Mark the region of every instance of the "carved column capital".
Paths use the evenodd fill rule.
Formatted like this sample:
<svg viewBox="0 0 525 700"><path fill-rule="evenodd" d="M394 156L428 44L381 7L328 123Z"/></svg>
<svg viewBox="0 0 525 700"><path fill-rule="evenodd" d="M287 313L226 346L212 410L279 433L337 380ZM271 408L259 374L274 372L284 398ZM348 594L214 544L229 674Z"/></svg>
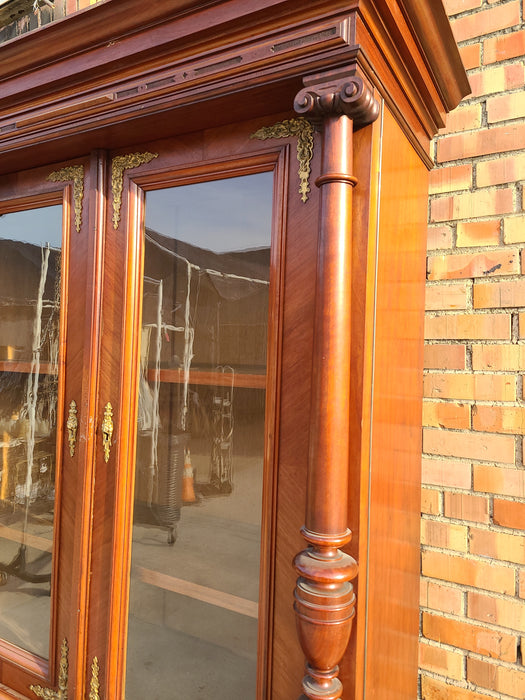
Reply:
<svg viewBox="0 0 525 700"><path fill-rule="evenodd" d="M324 119L325 117L345 115L353 120L355 129L365 126L376 120L379 114L379 104L374 95L373 89L363 77L357 74L345 74L337 76L327 76L325 81L321 75L304 81L306 86L297 95L294 101L294 110L300 115L315 119Z"/></svg>

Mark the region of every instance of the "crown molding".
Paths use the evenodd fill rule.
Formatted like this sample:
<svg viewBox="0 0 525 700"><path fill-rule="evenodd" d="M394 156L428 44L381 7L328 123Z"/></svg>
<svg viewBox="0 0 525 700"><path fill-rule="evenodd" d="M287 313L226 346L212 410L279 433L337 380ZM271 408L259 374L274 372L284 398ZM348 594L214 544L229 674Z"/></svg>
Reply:
<svg viewBox="0 0 525 700"><path fill-rule="evenodd" d="M34 159L49 157L43 151L59 144L66 158L97 148L118 147L120 134L130 143L176 133L207 127L213 118L215 124L292 111L295 94L302 88L304 76L343 71L356 62L367 80L386 101L421 154L427 153L429 140L443 124L445 115L466 92L468 84L448 21L441 4L435 0L314 0L304 3L293 0L165 0L161 3L146 3L141 0L104 0L91 7L0 46L0 170L16 167L16 153ZM423 28L424 8L430 18ZM433 35L436 26L442 33Z"/></svg>

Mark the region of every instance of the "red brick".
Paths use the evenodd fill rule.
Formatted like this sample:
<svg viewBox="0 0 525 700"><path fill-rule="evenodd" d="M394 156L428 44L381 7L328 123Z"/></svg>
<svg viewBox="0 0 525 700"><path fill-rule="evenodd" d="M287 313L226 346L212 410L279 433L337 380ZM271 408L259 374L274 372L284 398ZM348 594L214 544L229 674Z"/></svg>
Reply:
<svg viewBox="0 0 525 700"><path fill-rule="evenodd" d="M482 161L476 164L477 187L486 187L501 184L506 184L511 183L525 179L525 154L520 153L507 157Z"/></svg>
<svg viewBox="0 0 525 700"><path fill-rule="evenodd" d="M426 289L425 306L427 310L444 310L465 309L467 305L467 301L468 289L466 283L454 284L447 284L427 285Z"/></svg>
<svg viewBox="0 0 525 700"><path fill-rule="evenodd" d="M468 528L464 525L425 519L421 520L421 542L423 545L461 552L468 552Z"/></svg>
<svg viewBox="0 0 525 700"><path fill-rule="evenodd" d="M510 340L511 332L510 315L502 313L494 314L469 313L465 314L446 314L438 316L426 316L424 331L426 339L455 339L459 340L470 339Z"/></svg>
<svg viewBox="0 0 525 700"><path fill-rule="evenodd" d="M422 482L425 484L431 484L444 487L467 489L471 487L472 476L471 463L448 459L442 459L422 457Z"/></svg>
<svg viewBox="0 0 525 700"><path fill-rule="evenodd" d="M421 581L421 589L420 602L421 606L442 612L459 615L463 614L464 606L464 595L461 589L435 582L422 578Z"/></svg>
<svg viewBox="0 0 525 700"><path fill-rule="evenodd" d="M472 690L454 685L447 681L443 681L422 675L421 684L422 700L488 700L487 695L478 693Z"/></svg>
<svg viewBox="0 0 525 700"><path fill-rule="evenodd" d="M428 226L427 245L427 249L440 249L452 247L452 228L449 226L440 225L440 226Z"/></svg>
<svg viewBox="0 0 525 700"><path fill-rule="evenodd" d="M487 661L473 658L467 658L467 677L470 682L482 687L513 698L525 698L525 670L514 667L507 667L500 664L493 664Z"/></svg>
<svg viewBox="0 0 525 700"><path fill-rule="evenodd" d="M451 17L452 15L459 14L468 10L480 7L481 5L481 0L444 0L443 3L448 16Z"/></svg>
<svg viewBox="0 0 525 700"><path fill-rule="evenodd" d="M423 404L422 422L423 426L457 429L470 429L470 405L461 403L425 400Z"/></svg>
<svg viewBox="0 0 525 700"><path fill-rule="evenodd" d="M493 37L486 39L483 44L484 48L484 63L488 64L521 56L525 54L525 29L511 33Z"/></svg>
<svg viewBox="0 0 525 700"><path fill-rule="evenodd" d="M514 636L459 620L451 619L425 612L422 617L423 635L427 638L458 648L465 649L494 658L512 662L516 660L516 640Z"/></svg>
<svg viewBox="0 0 525 700"><path fill-rule="evenodd" d="M513 190L509 188L503 189L482 189L474 192L444 197L438 197L431 200L431 222L437 222L493 216L514 212Z"/></svg>
<svg viewBox="0 0 525 700"><path fill-rule="evenodd" d="M422 555L422 574L427 577L499 593L513 595L515 588L515 573L513 568L476 558L471 558L466 555L455 556L449 553L443 553L436 550L423 550Z"/></svg>
<svg viewBox="0 0 525 700"><path fill-rule="evenodd" d="M507 244L511 244L521 242L525 242L525 216L521 215L521 216L506 217L504 221L504 242ZM522 256L522 274L523 272L523 254ZM522 178L525 179L525 171Z"/></svg>
<svg viewBox="0 0 525 700"><path fill-rule="evenodd" d="M446 116L446 127L440 131L440 134L449 134L481 128L482 119L481 104L468 104L458 107ZM479 43L478 46L478 57L479 55Z"/></svg>
<svg viewBox="0 0 525 700"><path fill-rule="evenodd" d="M459 652L454 652L436 645L432 645L425 641L421 641L419 648L419 667L442 675L459 680L463 677L463 669L464 655Z"/></svg>
<svg viewBox="0 0 525 700"><path fill-rule="evenodd" d="M424 367L427 369L455 369L464 370L466 367L466 346L461 344L433 344L424 346Z"/></svg>
<svg viewBox="0 0 525 700"><path fill-rule="evenodd" d="M510 374L504 375L457 373L429 373L424 376L424 395L429 398L434 398L481 401L516 401L516 377Z"/></svg>
<svg viewBox="0 0 525 700"><path fill-rule="evenodd" d="M457 239L456 243L458 247L493 245L498 245L500 241L500 219L495 220L470 222L460 222L457 226Z"/></svg>
<svg viewBox="0 0 525 700"><path fill-rule="evenodd" d="M488 187L492 185L501 185L525 179L525 154L518 153L506 158L497 158L490 160L484 160L477 164L476 169L476 179L478 187Z"/></svg>
<svg viewBox="0 0 525 700"><path fill-rule="evenodd" d="M478 405L477 405L472 408L473 429L477 431L483 431L512 434L525 434L525 407L519 407Z"/></svg>
<svg viewBox="0 0 525 700"><path fill-rule="evenodd" d="M518 89L524 86L525 74L523 65L516 63L506 65L498 65L475 72L472 72L469 77L473 97L484 97L491 94Z"/></svg>
<svg viewBox="0 0 525 700"><path fill-rule="evenodd" d="M466 70L471 70L471 69L479 67L481 63L481 50L480 52L481 44L479 43L473 43L475 44L470 44L459 47L460 56L464 66Z"/></svg>
<svg viewBox="0 0 525 700"><path fill-rule="evenodd" d="M490 98L487 101L487 110L488 122L491 123L508 120L517 119L525 117L525 94L521 91L516 93L512 93Z"/></svg>
<svg viewBox="0 0 525 700"><path fill-rule="evenodd" d="M460 279L496 276L515 274L519 272L519 255L516 249L512 249L494 251L483 253L470 253L450 255L434 255L428 257L428 280Z"/></svg>
<svg viewBox="0 0 525 700"><path fill-rule="evenodd" d="M514 535L492 530L484 530L471 528L470 533L470 553L485 557L490 557L498 560L511 562L519 564L525 564L525 535Z"/></svg>
<svg viewBox="0 0 525 700"><path fill-rule="evenodd" d="M496 597L482 593L474 592L468 592L468 617L486 623L496 625L521 632L525 632L525 606L523 602L515 598L505 597Z"/></svg>
<svg viewBox="0 0 525 700"><path fill-rule="evenodd" d="M453 32L457 42L459 42L476 37L495 32L498 30L520 24L520 2L516 1L514 2L509 2L499 6L456 19L452 19L451 23Z"/></svg>
<svg viewBox="0 0 525 700"><path fill-rule="evenodd" d="M450 192L461 190L469 189L472 183L472 164L465 165L435 168L430 172L429 185L429 193L432 194Z"/></svg>
<svg viewBox="0 0 525 700"><path fill-rule="evenodd" d="M486 523L490 523L489 501L487 497L466 494L445 492L444 497L444 516L459 520Z"/></svg>
<svg viewBox="0 0 525 700"><path fill-rule="evenodd" d="M472 347L472 362L473 370L518 371L525 370L525 346L506 344L490 345L474 344ZM443 366L444 369L455 369L456 367L447 368ZM436 360L440 359L438 354Z"/></svg>
<svg viewBox="0 0 525 700"><path fill-rule="evenodd" d="M504 126L494 127L464 134L453 135L440 137L437 144L437 160L441 162L517 150L525 148L525 124L513 124Z"/></svg>
<svg viewBox="0 0 525 700"><path fill-rule="evenodd" d="M491 283L475 283L473 289L473 302L475 308L499 308L518 307L525 306L525 279L506 280L504 284L499 282Z"/></svg>
<svg viewBox="0 0 525 700"><path fill-rule="evenodd" d="M459 432L429 428L424 428L423 433L423 451L428 454L433 454L461 458L513 464L515 460L515 442L514 437L488 433L470 432Z"/></svg>
<svg viewBox="0 0 525 700"><path fill-rule="evenodd" d="M422 513L430 515L437 515L441 514L441 495L439 491L435 489L423 488L421 498L421 509Z"/></svg>
<svg viewBox="0 0 525 700"><path fill-rule="evenodd" d="M495 524L505 527L522 530L525 530L525 502L521 502L505 500L494 498L493 505L493 520Z"/></svg>
<svg viewBox="0 0 525 700"><path fill-rule="evenodd" d="M492 493L502 495L508 495L519 498L525 498L525 470L484 465L474 465L474 490L480 492Z"/></svg>

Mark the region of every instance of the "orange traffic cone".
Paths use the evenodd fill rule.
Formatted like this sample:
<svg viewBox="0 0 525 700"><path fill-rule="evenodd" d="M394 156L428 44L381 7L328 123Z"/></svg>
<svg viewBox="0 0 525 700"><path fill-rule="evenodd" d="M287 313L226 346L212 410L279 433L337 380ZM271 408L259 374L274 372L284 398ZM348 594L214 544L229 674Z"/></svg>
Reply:
<svg viewBox="0 0 525 700"><path fill-rule="evenodd" d="M182 482L182 501L187 504L196 502L196 497L194 489L194 477L189 448L185 452L184 468Z"/></svg>

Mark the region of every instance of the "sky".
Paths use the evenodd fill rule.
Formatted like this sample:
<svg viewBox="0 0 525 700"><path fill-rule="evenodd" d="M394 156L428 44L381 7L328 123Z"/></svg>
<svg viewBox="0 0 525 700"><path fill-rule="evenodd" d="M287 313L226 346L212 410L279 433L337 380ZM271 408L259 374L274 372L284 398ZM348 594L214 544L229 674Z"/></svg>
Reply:
<svg viewBox="0 0 525 700"><path fill-rule="evenodd" d="M43 207L0 215L0 238L24 242L39 245L49 243L52 248L62 248L62 205L56 205L48 207Z"/></svg>
<svg viewBox="0 0 525 700"><path fill-rule="evenodd" d="M273 190L273 173L265 172L250 175L146 192L146 227L166 235L218 253L239 250L270 246Z"/></svg>
<svg viewBox="0 0 525 700"><path fill-rule="evenodd" d="M250 175L181 186L146 192L146 226L160 233L218 253L270 246L272 211L273 187L273 173L265 172ZM62 205L56 205L0 215L0 237L44 246L48 241L51 247L60 248L62 237Z"/></svg>

